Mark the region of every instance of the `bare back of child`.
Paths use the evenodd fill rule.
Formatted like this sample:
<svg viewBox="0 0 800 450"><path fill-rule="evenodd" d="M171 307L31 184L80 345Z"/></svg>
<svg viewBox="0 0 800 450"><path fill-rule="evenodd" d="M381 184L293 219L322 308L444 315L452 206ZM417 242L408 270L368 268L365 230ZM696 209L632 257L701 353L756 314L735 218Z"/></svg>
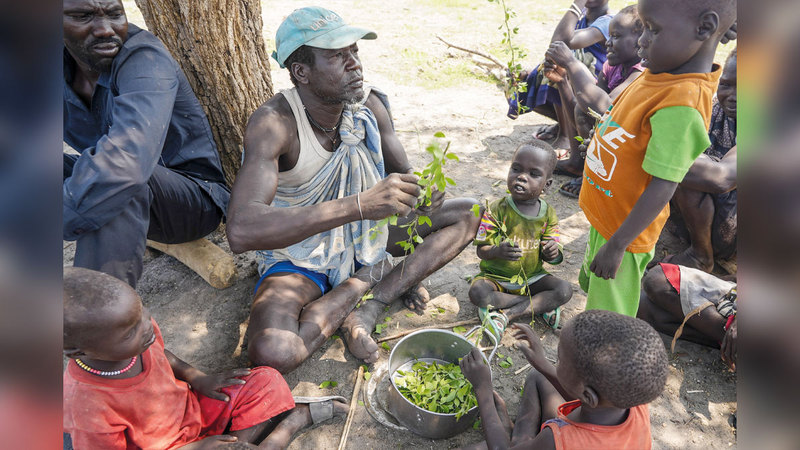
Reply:
<svg viewBox="0 0 800 450"><path fill-rule="evenodd" d="M559 245L558 220L553 209L540 196L543 190L552 183L552 172L556 159L555 153L550 146L542 141L535 140L530 143L523 144L515 151L507 178L508 196L492 203L484 214L475 242L477 254L481 260L481 273L474 279L469 291L470 301L480 308L503 308L509 316L516 317L526 313L546 313L556 310L571 299L572 291L570 284L546 272L541 261L557 264L564 260ZM551 326L559 325L555 319Z"/></svg>
<svg viewBox="0 0 800 450"><path fill-rule="evenodd" d="M518 448L551 449L557 448L644 449L652 448L648 404L662 393L668 372L666 353L658 333L644 321L609 311L587 311L573 318L562 331L558 349L558 367L547 360L539 338L528 325L514 324L520 349L534 369L526 379L519 414L512 424L503 402L492 389L488 367L475 349L462 360L460 367L475 389L486 441L475 446L479 448Z"/></svg>

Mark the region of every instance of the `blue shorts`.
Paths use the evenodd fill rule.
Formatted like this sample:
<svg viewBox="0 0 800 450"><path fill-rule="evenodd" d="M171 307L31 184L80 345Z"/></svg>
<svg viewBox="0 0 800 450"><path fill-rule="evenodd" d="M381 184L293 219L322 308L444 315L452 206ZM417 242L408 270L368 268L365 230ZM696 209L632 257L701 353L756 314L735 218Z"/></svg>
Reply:
<svg viewBox="0 0 800 450"><path fill-rule="evenodd" d="M254 288L254 294L257 292L263 280L268 276L277 273L297 273L304 276L312 281L318 286L323 296L327 292L332 288L328 280L327 275L294 265L291 261L280 261L271 266L259 279ZM355 265L356 270L357 270L364 266L357 261L356 260Z"/></svg>
<svg viewBox="0 0 800 450"><path fill-rule="evenodd" d="M268 276L277 273L297 273L302 275L314 282L319 288L322 294L323 295L331 289L331 287L326 274L315 272L309 269L297 266L289 261L281 261L276 263L266 270L264 274L260 277L254 288L254 294L257 292L263 280Z"/></svg>

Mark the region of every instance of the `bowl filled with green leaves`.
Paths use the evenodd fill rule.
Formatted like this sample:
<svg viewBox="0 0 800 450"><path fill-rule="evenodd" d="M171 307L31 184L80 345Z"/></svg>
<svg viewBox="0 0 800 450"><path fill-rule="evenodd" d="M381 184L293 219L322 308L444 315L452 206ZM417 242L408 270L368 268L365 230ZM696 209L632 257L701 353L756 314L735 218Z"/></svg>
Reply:
<svg viewBox="0 0 800 450"><path fill-rule="evenodd" d="M468 354L474 344L466 337L447 330L430 329L418 331L407 336L397 343L390 354L388 371L391 381L387 398L387 409L397 421L416 434L433 439L449 438L471 427L478 415L477 403L471 384L463 375L459 366L460 359ZM498 340L490 333L486 333L495 346L489 357L484 356L487 365L495 352ZM465 335L471 335L481 327L476 327Z"/></svg>

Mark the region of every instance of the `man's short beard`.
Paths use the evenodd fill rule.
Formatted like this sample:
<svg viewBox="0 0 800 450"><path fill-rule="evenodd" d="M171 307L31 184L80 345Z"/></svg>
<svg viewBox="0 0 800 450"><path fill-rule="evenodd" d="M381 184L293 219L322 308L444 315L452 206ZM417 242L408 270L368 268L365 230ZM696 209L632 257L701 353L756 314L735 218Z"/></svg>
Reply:
<svg viewBox="0 0 800 450"><path fill-rule="evenodd" d="M364 96L364 90L359 87L358 91L350 95L342 94L338 96L333 96L319 92L312 88L312 92L321 99L323 103L335 105L344 104L355 104L359 103L363 100Z"/></svg>

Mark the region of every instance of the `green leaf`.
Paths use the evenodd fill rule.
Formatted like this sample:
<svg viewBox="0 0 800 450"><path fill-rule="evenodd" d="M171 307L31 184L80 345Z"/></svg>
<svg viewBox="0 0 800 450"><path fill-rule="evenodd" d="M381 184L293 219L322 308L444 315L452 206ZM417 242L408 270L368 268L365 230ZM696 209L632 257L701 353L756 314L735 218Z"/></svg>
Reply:
<svg viewBox="0 0 800 450"><path fill-rule="evenodd" d="M453 328L452 331L456 333L461 334L465 333L467 331L465 327L461 326L457 326Z"/></svg>
<svg viewBox="0 0 800 450"><path fill-rule="evenodd" d="M387 323L391 321L393 319L390 317L386 317L384 320L384 322L388 322Z"/></svg>
<svg viewBox="0 0 800 450"><path fill-rule="evenodd" d="M397 225L398 217L397 215L391 215L387 220L389 225L395 226Z"/></svg>
<svg viewBox="0 0 800 450"><path fill-rule="evenodd" d="M471 209L475 217L479 217L481 216L480 209L480 205L478 204L474 204Z"/></svg>
<svg viewBox="0 0 800 450"><path fill-rule="evenodd" d="M338 386L338 382L329 380L321 383L319 386L322 389L337 387Z"/></svg>
<svg viewBox="0 0 800 450"><path fill-rule="evenodd" d="M378 334L382 334L382 332L386 325L382 324L377 324L375 328L375 333Z"/></svg>
<svg viewBox="0 0 800 450"><path fill-rule="evenodd" d="M445 136L443 132L439 131L434 134L434 137L440 138L444 138Z"/></svg>
<svg viewBox="0 0 800 450"><path fill-rule="evenodd" d="M456 184L456 183L452 178L446 177L445 176L445 181L450 185L455 186Z"/></svg>
<svg viewBox="0 0 800 450"><path fill-rule="evenodd" d="M428 216L422 215L418 217L418 221L420 225L427 225L432 227L432 222Z"/></svg>
<svg viewBox="0 0 800 450"><path fill-rule="evenodd" d="M408 318L411 318L415 316L417 314L411 313L407 313L404 315Z"/></svg>
<svg viewBox="0 0 800 450"><path fill-rule="evenodd" d="M389 351L391 350L391 348L387 342L383 342L382 344L381 342L381 347L386 350Z"/></svg>
<svg viewBox="0 0 800 450"><path fill-rule="evenodd" d="M437 307L437 311L441 314L443 314L447 312L447 310L441 307Z"/></svg>
<svg viewBox="0 0 800 450"><path fill-rule="evenodd" d="M364 402L362 400L358 400L358 402L357 402L359 406L364 406Z"/></svg>

